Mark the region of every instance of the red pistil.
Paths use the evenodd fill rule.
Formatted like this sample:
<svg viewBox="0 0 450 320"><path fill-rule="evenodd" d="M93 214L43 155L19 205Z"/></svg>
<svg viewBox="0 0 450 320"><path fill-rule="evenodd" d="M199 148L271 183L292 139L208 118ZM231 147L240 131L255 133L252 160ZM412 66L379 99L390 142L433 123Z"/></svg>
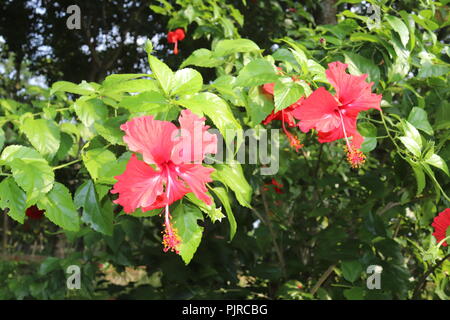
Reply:
<svg viewBox="0 0 450 320"><path fill-rule="evenodd" d="M350 145L346 145L344 148L347 154L347 160L350 164L352 168L360 168L365 162L366 157L360 150L353 148L352 149Z"/></svg>
<svg viewBox="0 0 450 320"><path fill-rule="evenodd" d="M365 162L366 157L363 153L363 152L355 148L352 145L349 140L347 134L342 114L340 109L337 109L338 113L340 117L343 131L346 142L346 146L344 146L344 149L347 154L347 160L353 169L354 168L360 168Z"/></svg>
<svg viewBox="0 0 450 320"><path fill-rule="evenodd" d="M165 218L164 227L165 227L162 244L163 242L164 247L163 251L166 252L170 250L171 251L177 253L175 254L179 254L179 248L178 248L181 242L181 238L179 236L176 228L174 228L170 220L171 216L169 212L169 206L170 205L166 204L165 209ZM170 184L168 181L167 183L167 197L169 197L170 188Z"/></svg>

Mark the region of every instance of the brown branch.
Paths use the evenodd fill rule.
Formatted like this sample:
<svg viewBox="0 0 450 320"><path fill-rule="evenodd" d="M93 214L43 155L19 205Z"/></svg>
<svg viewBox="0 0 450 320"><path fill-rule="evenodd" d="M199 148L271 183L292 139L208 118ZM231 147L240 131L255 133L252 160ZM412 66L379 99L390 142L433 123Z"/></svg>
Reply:
<svg viewBox="0 0 450 320"><path fill-rule="evenodd" d="M5 254L0 254L0 260L7 261L26 262L34 262L39 263L43 261L48 258L46 256L34 255L23 255L17 254L19 255Z"/></svg>
<svg viewBox="0 0 450 320"><path fill-rule="evenodd" d="M417 299L420 291L424 284L425 284L427 277L431 274L446 260L450 258L450 254L449 254L444 257L444 258L440 260L422 276L414 290L413 294L412 299Z"/></svg>
<svg viewBox="0 0 450 320"><path fill-rule="evenodd" d="M273 228L273 225L270 219L269 214L270 211L265 194L266 193L262 190L261 189L261 194L266 218L263 218L253 207L253 211L262 222L266 225L267 225L270 233L272 242L281 268L283 273L284 278L288 277L287 276L286 270L286 266L283 253L277 241L277 238Z"/></svg>
<svg viewBox="0 0 450 320"><path fill-rule="evenodd" d="M3 220L3 228L2 245L3 253L6 253L8 240L8 216L6 212L3 212L4 215Z"/></svg>
<svg viewBox="0 0 450 320"><path fill-rule="evenodd" d="M334 263L333 265L329 266L329 268L325 271L311 290L311 295L314 295L317 291L327 279L331 274L336 266Z"/></svg>

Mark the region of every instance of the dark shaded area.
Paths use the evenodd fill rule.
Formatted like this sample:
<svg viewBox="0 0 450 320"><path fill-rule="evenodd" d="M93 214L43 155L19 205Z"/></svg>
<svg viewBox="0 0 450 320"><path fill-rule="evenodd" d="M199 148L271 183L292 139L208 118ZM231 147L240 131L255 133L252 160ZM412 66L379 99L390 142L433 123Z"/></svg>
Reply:
<svg viewBox="0 0 450 320"><path fill-rule="evenodd" d="M42 0L5 0L0 5L0 34L6 42L1 54L2 59L8 58L9 54L14 53L14 74L8 75L13 83L9 91L20 90L21 69L26 60L31 74L44 76L48 85L61 79L78 83L83 80L99 82L108 74L142 72L147 68L146 55L142 48L143 39L149 38L159 43L155 48L158 58L163 58L171 65L178 65L194 50L200 47L210 47L210 42L203 38L181 42L179 55L169 54L168 49L173 49L167 43L165 37L168 17L153 13L148 5L155 2L128 0L92 1L60 0L56 1ZM321 4L308 0L301 3L294 1L249 1L246 5L241 1L231 2L244 16L244 27L239 30L242 37L254 39L262 48L269 49L273 39L284 36L284 28L286 24L299 22L288 20L296 16L304 23L311 23L296 11L307 9L317 21L328 23L333 22L327 17L335 15L327 11L333 1L325 1ZM66 13L67 7L76 4L81 8L81 29L69 30L65 24L71 14ZM194 31L187 29L188 36ZM175 5L175 1L169 1Z"/></svg>

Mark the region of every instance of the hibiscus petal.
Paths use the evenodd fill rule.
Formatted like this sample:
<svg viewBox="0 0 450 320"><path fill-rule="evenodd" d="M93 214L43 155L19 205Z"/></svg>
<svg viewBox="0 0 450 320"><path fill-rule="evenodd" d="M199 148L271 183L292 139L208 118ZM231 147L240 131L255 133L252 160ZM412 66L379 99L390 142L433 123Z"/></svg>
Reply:
<svg viewBox="0 0 450 320"><path fill-rule="evenodd" d="M329 67L326 71L327 78L336 91L336 96L341 103L347 108L351 109L355 109L358 111L366 110L373 108L380 110L381 95L371 93L371 88L374 82L368 83L366 82L367 74L357 76L346 73L347 65L338 61L328 64Z"/></svg>
<svg viewBox="0 0 450 320"><path fill-rule="evenodd" d="M263 93L273 96L274 94L274 87L275 83L267 83L262 86L262 89Z"/></svg>
<svg viewBox="0 0 450 320"><path fill-rule="evenodd" d="M192 191L199 199L204 201L208 205L212 204L211 198L206 194L207 188L205 184L212 181L210 176L214 169L210 168L197 164L185 164L178 166L178 174L189 186Z"/></svg>
<svg viewBox="0 0 450 320"><path fill-rule="evenodd" d="M313 92L308 98L303 101L300 107L293 110L292 114L296 119L300 120L299 127L305 133L314 128L319 131L330 131L340 126L340 119L336 111L338 107L338 103L336 100L325 88L321 87Z"/></svg>
<svg viewBox="0 0 450 320"><path fill-rule="evenodd" d="M262 122L263 126L268 124L274 120L280 120L288 124L289 127L293 127L297 126L295 119L293 115L293 111L297 108L299 108L303 100L303 97L298 100L298 101L286 108L277 112L272 111Z"/></svg>
<svg viewBox="0 0 450 320"><path fill-rule="evenodd" d="M180 128L180 133L179 138L174 148L174 152L172 157L172 161L177 164L182 163L201 163L205 156L205 154L213 154L217 153L217 135L209 133L208 130L209 126L205 126L205 118L201 118L194 114L189 110L182 110L179 118Z"/></svg>
<svg viewBox="0 0 450 320"><path fill-rule="evenodd" d="M126 213L134 212L138 208L144 208L153 204L158 196L163 195L163 184L164 178L161 171L154 170L151 166L144 162L137 159L136 155L133 154L130 159L123 174L115 177L118 181L110 192L114 194L119 193L119 198L113 202L122 205Z"/></svg>
<svg viewBox="0 0 450 320"><path fill-rule="evenodd" d="M143 154L144 161L150 164L159 164L170 160L175 140L175 136L177 132L176 126L170 122L156 120L151 116L144 116L135 118L123 124L120 128L126 133L123 139L127 144L130 150Z"/></svg>
<svg viewBox="0 0 450 320"><path fill-rule="evenodd" d="M185 182L179 178L176 169L175 171L176 165L172 164L164 168L164 181L166 185L165 192L156 198L155 202L149 206L142 209L146 211L164 207L164 206L169 205L178 200L184 197L185 193L186 194L192 191L187 187Z"/></svg>
<svg viewBox="0 0 450 320"><path fill-rule="evenodd" d="M357 149L361 148L361 145L364 139L357 130L357 124L356 126L357 121L356 117L344 116L343 120L346 132L348 138L352 137L352 145ZM334 141L345 138L344 132L342 128L342 123L340 122L339 126L332 130L327 132L321 131L318 132L318 141L321 143L325 143Z"/></svg>

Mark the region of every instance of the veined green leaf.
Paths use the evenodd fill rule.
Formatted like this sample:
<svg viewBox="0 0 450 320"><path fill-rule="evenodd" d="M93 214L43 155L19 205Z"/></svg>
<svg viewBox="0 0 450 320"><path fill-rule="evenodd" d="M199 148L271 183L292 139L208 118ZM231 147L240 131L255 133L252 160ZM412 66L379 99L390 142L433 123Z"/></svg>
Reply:
<svg viewBox="0 0 450 320"><path fill-rule="evenodd" d="M78 188L75 194L74 201L76 208L83 208L82 221L90 225L93 229L106 235L112 235L113 229L113 210L103 210L98 199L94 184L92 180L87 180Z"/></svg>
<svg viewBox="0 0 450 320"><path fill-rule="evenodd" d="M173 85L171 95L184 95L198 93L196 92L200 91L203 85L203 79L200 73L193 69L189 68L185 68L177 71L174 76Z"/></svg>
<svg viewBox="0 0 450 320"><path fill-rule="evenodd" d="M54 181L54 172L45 159L34 149L17 145L12 145L5 148L1 156L1 160L5 161L6 165L10 166L15 180L20 187L25 190L29 198L37 198L38 196L46 193L52 189Z"/></svg>
<svg viewBox="0 0 450 320"><path fill-rule="evenodd" d="M250 201L251 203L252 188L248 183L245 177L241 165L236 162L235 163L225 164L218 164L214 166L216 170L211 175L214 180L218 180L222 182L234 192L239 203L244 206L251 208Z"/></svg>
<svg viewBox="0 0 450 320"><path fill-rule="evenodd" d="M232 210L227 191L224 188L220 187L215 187L217 188L212 188L213 192L215 193L222 203L224 207L227 214L228 219L230 226L230 241L234 238L237 228L237 224Z"/></svg>
<svg viewBox="0 0 450 320"><path fill-rule="evenodd" d="M258 59L250 62L245 66L240 71L236 81L236 86L254 86L261 85L267 83L274 82L278 77L275 69L273 65L269 61L262 59Z"/></svg>
<svg viewBox="0 0 450 320"><path fill-rule="evenodd" d="M28 118L24 122L21 128L33 146L35 148L43 155L51 158L55 155L59 148L60 144L60 132L59 127L55 124L53 120L40 119L36 119Z"/></svg>
<svg viewBox="0 0 450 320"><path fill-rule="evenodd" d="M68 189L63 185L55 181L53 188L43 197L38 200L37 204L40 210L45 210L45 216L52 222L66 230L73 231L78 231L80 227L80 218L73 202L72 197Z"/></svg>
<svg viewBox="0 0 450 320"><path fill-rule="evenodd" d="M23 224L25 217L25 211L27 207L26 200L26 195L20 188L16 183L12 177L8 177L0 182L0 207L4 210L8 207L8 215L19 223Z"/></svg>
<svg viewBox="0 0 450 320"><path fill-rule="evenodd" d="M151 55L148 56L150 67L153 73L161 86L161 87L166 95L169 95L173 85L173 81L174 75L171 69L163 62L159 60L155 57Z"/></svg>
<svg viewBox="0 0 450 320"><path fill-rule="evenodd" d="M186 265L191 261L195 252L200 244L203 231L203 227L198 226L197 220L203 220L203 216L200 210L196 207L184 204L180 204L172 213L172 221L173 225L177 230L178 234L181 239L181 243L179 246L179 253Z"/></svg>

